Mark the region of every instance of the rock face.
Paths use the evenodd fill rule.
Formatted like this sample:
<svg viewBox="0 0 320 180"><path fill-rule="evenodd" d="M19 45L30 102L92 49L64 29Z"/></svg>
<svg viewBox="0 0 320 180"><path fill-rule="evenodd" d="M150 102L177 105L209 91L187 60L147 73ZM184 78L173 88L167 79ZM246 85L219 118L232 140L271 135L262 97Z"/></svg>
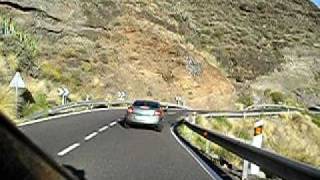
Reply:
<svg viewBox="0 0 320 180"><path fill-rule="evenodd" d="M49 96L55 97L55 93L57 86L68 86L73 93L73 99L79 99L89 93L96 98L109 98L115 96L118 91L128 91L129 97L140 98L153 98L161 100L172 101L175 96L183 96L189 104L202 108L226 108L233 102L235 89L227 77L243 83L249 80L258 84L264 82L258 78L267 76L271 73L284 71L285 64L290 63L285 52L295 51L302 46L308 52L319 52L320 32L320 11L311 2L303 0L276 0L272 1L262 0L253 1L247 0L235 1L229 0L205 1L190 1L182 2L171 0L162 1L130 0L119 1L111 0L70 0L66 1L58 0L53 1L31 0L0 0L0 11L2 16L7 18L11 17L18 27L32 35L37 41L37 54L34 58L41 74L35 79L29 79L31 86L36 86L39 82L46 81L42 87L30 87L31 91L46 91ZM320 70L318 62L311 70L305 72L312 80L311 87L320 82L316 77L316 71ZM299 64L305 58L319 59L318 55L313 56L302 54L297 58L292 59ZM3 59L7 59L14 51L0 54ZM293 70L291 76L299 77ZM272 80L280 78L276 74ZM288 91L296 89L289 87Z"/></svg>

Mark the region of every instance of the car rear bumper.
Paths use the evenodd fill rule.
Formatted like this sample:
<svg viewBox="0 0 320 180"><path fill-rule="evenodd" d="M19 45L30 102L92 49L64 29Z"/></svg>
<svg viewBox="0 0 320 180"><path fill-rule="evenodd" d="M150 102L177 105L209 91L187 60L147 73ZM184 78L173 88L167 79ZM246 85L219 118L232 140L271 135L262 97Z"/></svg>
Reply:
<svg viewBox="0 0 320 180"><path fill-rule="evenodd" d="M154 125L159 124L160 120L160 117L156 116L144 116L132 115L128 115L126 118L126 122L130 124L139 124Z"/></svg>

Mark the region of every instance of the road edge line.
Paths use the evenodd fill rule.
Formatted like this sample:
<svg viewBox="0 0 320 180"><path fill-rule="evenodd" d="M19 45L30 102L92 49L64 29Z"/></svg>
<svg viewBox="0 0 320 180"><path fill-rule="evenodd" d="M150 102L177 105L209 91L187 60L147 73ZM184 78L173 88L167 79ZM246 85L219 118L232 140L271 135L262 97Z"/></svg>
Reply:
<svg viewBox="0 0 320 180"><path fill-rule="evenodd" d="M202 168L212 179L219 180L223 180L220 176L211 169L199 156L194 153L192 149L191 149L185 144L180 140L174 132L173 128L178 124L176 123L170 127L170 131L173 136L178 143L186 150L189 154Z"/></svg>
<svg viewBox="0 0 320 180"><path fill-rule="evenodd" d="M38 123L51 120L65 117L76 115L88 113L95 112L103 111L114 110L118 110L120 109L106 108L101 109L103 108L99 109L91 110L86 110L78 112L69 113L55 116L44 118L43 118L36 120L29 121L15 125L18 127L22 127L35 124Z"/></svg>

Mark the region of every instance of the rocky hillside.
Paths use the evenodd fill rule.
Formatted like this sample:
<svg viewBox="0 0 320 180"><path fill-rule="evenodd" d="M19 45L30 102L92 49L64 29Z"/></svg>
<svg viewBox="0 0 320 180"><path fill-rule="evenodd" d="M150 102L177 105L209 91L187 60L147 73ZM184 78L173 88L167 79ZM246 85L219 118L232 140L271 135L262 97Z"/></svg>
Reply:
<svg viewBox="0 0 320 180"><path fill-rule="evenodd" d="M262 0L242 0L236 1L228 0L202 1L192 0L184 2L173 0L158 1L154 0L85 0L53 1L31 0L0 0L0 15L2 20L16 27L7 35L1 35L0 43L1 77L11 76L17 68L23 71L31 94L45 93L50 101L58 101L57 88L61 86L69 87L72 93L71 100L78 100L89 94L95 98L111 99L115 97L118 91L127 91L130 98L152 98L161 100L172 101L175 96L183 96L189 104L200 108L223 109L232 107L236 92L263 92L268 89L294 94L304 100L308 97L314 100L320 90L320 10L308 0L276 0L272 1ZM7 86L7 79L2 77L1 86Z"/></svg>

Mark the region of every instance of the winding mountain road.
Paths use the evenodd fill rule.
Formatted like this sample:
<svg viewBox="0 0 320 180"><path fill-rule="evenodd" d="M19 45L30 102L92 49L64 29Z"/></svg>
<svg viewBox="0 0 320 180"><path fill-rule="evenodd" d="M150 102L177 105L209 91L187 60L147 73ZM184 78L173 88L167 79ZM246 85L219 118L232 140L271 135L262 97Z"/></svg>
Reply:
<svg viewBox="0 0 320 180"><path fill-rule="evenodd" d="M178 118L181 114L166 115L163 132L159 133L150 129L142 128L134 128L126 129L121 126L119 121L124 117L125 110L106 110L80 114L42 122L20 127L21 130L41 148L61 164L69 165L79 170L83 170L86 179L91 180L119 179L137 179L141 180L146 179L179 179L183 180L206 179L213 179L188 152L179 144L177 140L172 134L170 127Z"/></svg>

